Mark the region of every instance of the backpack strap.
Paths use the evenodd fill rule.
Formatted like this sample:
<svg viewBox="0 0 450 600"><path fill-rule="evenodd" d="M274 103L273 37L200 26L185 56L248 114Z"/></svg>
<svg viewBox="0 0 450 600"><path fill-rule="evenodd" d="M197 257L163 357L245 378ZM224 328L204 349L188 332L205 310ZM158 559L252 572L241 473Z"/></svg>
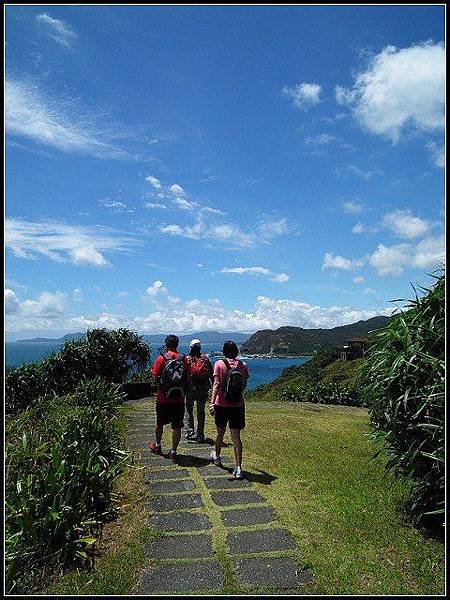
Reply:
<svg viewBox="0 0 450 600"><path fill-rule="evenodd" d="M231 369L231 367L227 359L225 358L222 359L227 369L227 371L230 371Z"/></svg>

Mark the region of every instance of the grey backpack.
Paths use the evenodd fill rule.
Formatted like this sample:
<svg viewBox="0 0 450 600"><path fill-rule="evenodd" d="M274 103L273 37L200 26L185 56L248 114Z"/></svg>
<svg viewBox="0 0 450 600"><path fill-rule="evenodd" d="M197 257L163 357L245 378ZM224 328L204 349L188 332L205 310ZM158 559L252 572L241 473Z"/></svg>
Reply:
<svg viewBox="0 0 450 600"><path fill-rule="evenodd" d="M184 357L181 353L174 357L168 353L163 355L166 360L160 379L161 388L167 398L172 400L184 396L187 384L187 373L184 361Z"/></svg>
<svg viewBox="0 0 450 600"><path fill-rule="evenodd" d="M222 389L224 400L227 402L239 402L243 399L244 383L244 377L242 371L242 362L238 360L238 365L232 368L227 359L224 358L223 361L227 369L227 373L222 385Z"/></svg>

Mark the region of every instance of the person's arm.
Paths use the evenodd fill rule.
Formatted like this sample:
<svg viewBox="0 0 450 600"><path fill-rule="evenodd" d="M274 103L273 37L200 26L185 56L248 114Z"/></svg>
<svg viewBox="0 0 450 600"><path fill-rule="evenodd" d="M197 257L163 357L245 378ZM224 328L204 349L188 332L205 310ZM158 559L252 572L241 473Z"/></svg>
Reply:
<svg viewBox="0 0 450 600"><path fill-rule="evenodd" d="M159 355L154 364L152 368L152 373L156 381L157 380L161 374L162 368L164 361L164 357L160 355Z"/></svg>
<svg viewBox="0 0 450 600"><path fill-rule="evenodd" d="M218 375L214 375L214 381L212 390L211 401L209 409L211 415L214 415L215 413L214 403L217 396L219 390L220 384L219 376Z"/></svg>

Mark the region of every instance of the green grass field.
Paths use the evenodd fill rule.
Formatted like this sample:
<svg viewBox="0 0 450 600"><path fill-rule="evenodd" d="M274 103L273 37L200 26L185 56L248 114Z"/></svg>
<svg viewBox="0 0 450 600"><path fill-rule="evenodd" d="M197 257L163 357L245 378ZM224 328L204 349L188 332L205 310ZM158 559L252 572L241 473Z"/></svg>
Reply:
<svg viewBox="0 0 450 600"><path fill-rule="evenodd" d="M307 404L268 402L248 402L247 407L247 427L243 433L244 451L243 467L255 473L261 472L261 483L255 482L254 486L280 514L280 525L290 531L297 539L302 561L313 572L315 579L311 592L315 594L444 594L444 547L442 541L434 539L407 525L402 515L402 502L407 490L406 485L385 472L382 457L372 460L376 448L366 435L370 428L366 409ZM145 493L140 472L132 468L119 483L124 508L118 521L107 526L105 540L94 572L65 575L52 588L51 592L84 594L109 593L133 593L139 571L144 565L143 542L153 535L139 519ZM211 438L214 433L212 419L208 416L206 433ZM169 444L170 429L164 435L166 449ZM232 456L232 445L224 449L223 454ZM154 409L153 401L146 402L150 410Z"/></svg>

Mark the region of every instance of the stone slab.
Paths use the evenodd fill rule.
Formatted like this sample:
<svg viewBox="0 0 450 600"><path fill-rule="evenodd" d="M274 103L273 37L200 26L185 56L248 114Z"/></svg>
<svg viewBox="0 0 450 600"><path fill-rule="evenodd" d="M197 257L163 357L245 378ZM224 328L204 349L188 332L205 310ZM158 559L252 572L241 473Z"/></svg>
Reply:
<svg viewBox="0 0 450 600"><path fill-rule="evenodd" d="M265 499L258 493L252 490L237 490L235 491L229 491L215 492L211 493L211 497L216 504L220 506L230 506L242 504L246 504L260 502L265 502Z"/></svg>
<svg viewBox="0 0 450 600"><path fill-rule="evenodd" d="M296 588L301 582L298 572L299 568L296 562L291 558L269 558L265 559L259 558L246 558L237 561L237 575L239 583L245 585L271 587L279 589L287 589Z"/></svg>
<svg viewBox="0 0 450 600"><path fill-rule="evenodd" d="M295 540L283 529L278 528L276 529L270 529L255 531L243 531L228 534L227 538L231 554L242 554L294 549L296 547Z"/></svg>
<svg viewBox="0 0 450 600"><path fill-rule="evenodd" d="M227 478L231 475L227 474L226 476L218 477L205 478L204 481L205 485L210 489L235 489L251 487L251 483L247 480L243 479L230 480Z"/></svg>
<svg viewBox="0 0 450 600"><path fill-rule="evenodd" d="M146 594L152 594L164 592L168 593L175 592L187 592L216 590L222 588L223 584L223 578L222 569L218 561L202 561L197 562L178 564L166 564L144 572L141 578L141 593Z"/></svg>
<svg viewBox="0 0 450 600"><path fill-rule="evenodd" d="M270 507L253 507L255 508L250 508L222 511L221 514L222 519L226 527L231 527L244 526L268 523L277 519L276 511Z"/></svg>
<svg viewBox="0 0 450 600"><path fill-rule="evenodd" d="M178 536L163 537L147 545L146 550L147 555L152 558L163 559L192 558L203 558L212 557L213 551L212 540L212 536L208 534L200 534L196 535L186 534Z"/></svg>
<svg viewBox="0 0 450 600"><path fill-rule="evenodd" d="M175 469L159 469L161 470L151 472L146 475L146 481L150 482L162 480L169 480L174 479L185 478L189 476L189 472L188 469L179 469L173 468Z"/></svg>
<svg viewBox="0 0 450 600"><path fill-rule="evenodd" d="M196 486L194 481L190 479L180 479L173 481L160 481L151 483L151 491L154 493L168 493L189 491L193 490Z"/></svg>
<svg viewBox="0 0 450 600"><path fill-rule="evenodd" d="M201 495L197 493L191 493L192 494L169 495L171 496L158 495L151 498L148 505L151 510L157 512L167 512L179 509L184 509L197 508L203 505Z"/></svg>
<svg viewBox="0 0 450 600"><path fill-rule="evenodd" d="M183 532L207 530L212 529L212 524L206 514L194 512L185 511L183 512L165 514L155 514L150 517L150 523L155 529L163 531Z"/></svg>

